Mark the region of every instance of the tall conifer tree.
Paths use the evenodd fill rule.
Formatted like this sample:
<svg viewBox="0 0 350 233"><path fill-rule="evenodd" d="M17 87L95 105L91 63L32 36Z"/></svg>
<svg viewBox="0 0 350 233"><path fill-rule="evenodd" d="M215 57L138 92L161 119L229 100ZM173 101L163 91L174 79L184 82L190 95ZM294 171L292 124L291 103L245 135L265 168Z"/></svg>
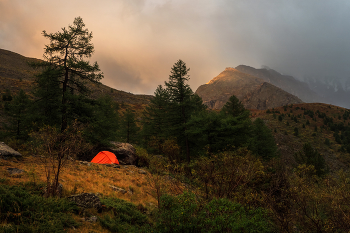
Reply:
<svg viewBox="0 0 350 233"><path fill-rule="evenodd" d="M189 78L188 72L190 70L182 60L178 60L172 67L168 82L165 82L166 88L169 94L169 109L168 118L170 126L169 129L172 135L176 137L179 144L183 152L186 156L187 161L190 162L190 147L188 137L186 133L186 125L189 120L191 116L195 111L201 110L205 107L200 100L195 96L192 90L188 84Z"/></svg>

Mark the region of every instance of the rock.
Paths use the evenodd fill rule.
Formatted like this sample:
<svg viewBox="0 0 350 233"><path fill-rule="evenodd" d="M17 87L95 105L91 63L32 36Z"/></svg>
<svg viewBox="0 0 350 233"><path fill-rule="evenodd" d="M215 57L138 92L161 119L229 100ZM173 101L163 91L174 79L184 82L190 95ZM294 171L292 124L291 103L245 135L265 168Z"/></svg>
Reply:
<svg viewBox="0 0 350 233"><path fill-rule="evenodd" d="M136 165L137 160L136 151L134 147L130 144L128 143L114 142L110 142L111 146L109 147L101 147L95 148L92 152L91 156L92 158L96 156L96 154L100 152L101 151L109 151L115 154L121 166L122 165Z"/></svg>
<svg viewBox="0 0 350 233"><path fill-rule="evenodd" d="M84 208L93 208L99 210L101 210L102 206L101 202L99 198L99 197L92 193L81 193L83 194L73 195L66 198L71 201Z"/></svg>
<svg viewBox="0 0 350 233"><path fill-rule="evenodd" d="M21 154L10 147L3 142L0 142L0 156L5 157L9 157L22 158L22 155Z"/></svg>
<svg viewBox="0 0 350 233"><path fill-rule="evenodd" d="M16 168L7 168L7 172L11 175L19 175L25 172L26 171Z"/></svg>
<svg viewBox="0 0 350 233"><path fill-rule="evenodd" d="M137 158L136 154L136 150L132 145L128 143L112 142L111 143L113 146L113 151L112 151L116 156L120 164L125 165L135 165L136 163Z"/></svg>
<svg viewBox="0 0 350 233"><path fill-rule="evenodd" d="M114 191L121 192L123 194L127 193L127 191L121 188L111 185L108 186L111 187Z"/></svg>
<svg viewBox="0 0 350 233"><path fill-rule="evenodd" d="M141 174L146 174L148 173L144 170L140 169L138 172Z"/></svg>
<svg viewBox="0 0 350 233"><path fill-rule="evenodd" d="M98 218L95 216L91 216L90 218L86 218L85 221L89 222L93 222L93 223L97 222Z"/></svg>
<svg viewBox="0 0 350 233"><path fill-rule="evenodd" d="M91 163L86 161L80 161L80 164L83 165L91 166Z"/></svg>

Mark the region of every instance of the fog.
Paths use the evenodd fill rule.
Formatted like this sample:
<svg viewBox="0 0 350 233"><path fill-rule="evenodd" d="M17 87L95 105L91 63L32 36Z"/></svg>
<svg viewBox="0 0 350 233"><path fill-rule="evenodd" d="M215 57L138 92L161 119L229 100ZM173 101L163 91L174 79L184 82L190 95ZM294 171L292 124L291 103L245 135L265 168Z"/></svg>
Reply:
<svg viewBox="0 0 350 233"><path fill-rule="evenodd" d="M152 94L157 86L167 80L172 66L178 59L182 59L190 69L190 84L193 90L216 76L227 67L234 67L243 64L257 68L267 66L282 73L292 75L300 79L338 81L345 83L350 78L350 2L343 0L292 0L267 0L263 1L249 0L194 0L190 1L180 0L106 0L94 1L90 0L60 1L28 0L0 0L0 48L8 50L30 57L42 58L44 45L49 42L41 35L42 31L55 32L73 23L74 17L81 16L89 30L93 32L94 37L92 41L95 47L95 52L91 59L98 62L105 76L103 83L117 89L139 94Z"/></svg>

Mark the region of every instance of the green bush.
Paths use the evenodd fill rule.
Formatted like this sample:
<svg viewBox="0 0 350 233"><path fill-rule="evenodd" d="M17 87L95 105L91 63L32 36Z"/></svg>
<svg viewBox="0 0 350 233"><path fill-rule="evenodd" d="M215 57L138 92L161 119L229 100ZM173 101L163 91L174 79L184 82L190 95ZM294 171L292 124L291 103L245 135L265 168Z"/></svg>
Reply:
<svg viewBox="0 0 350 233"><path fill-rule="evenodd" d="M101 203L112 210L108 214L100 218L99 219L102 226L113 232L140 232L143 226L148 223L148 219L146 215L141 213L134 204L128 202L117 198L108 198L104 199L101 199Z"/></svg>
<svg viewBox="0 0 350 233"><path fill-rule="evenodd" d="M71 217L70 213L77 210L77 207L73 204L64 199L43 198L43 197L29 193L24 187L1 185L0 188L0 222L6 222L8 225L0 225L0 232L23 232L27 233L34 232L64 232L68 227L79 226Z"/></svg>
<svg viewBox="0 0 350 233"><path fill-rule="evenodd" d="M259 208L249 210L240 204L232 202L227 199L214 199L206 204L201 204L193 193L185 193L184 194L174 197L167 195L161 197L162 208L159 213L156 223L152 230L155 232L234 232L274 232L272 225L266 214L266 210Z"/></svg>

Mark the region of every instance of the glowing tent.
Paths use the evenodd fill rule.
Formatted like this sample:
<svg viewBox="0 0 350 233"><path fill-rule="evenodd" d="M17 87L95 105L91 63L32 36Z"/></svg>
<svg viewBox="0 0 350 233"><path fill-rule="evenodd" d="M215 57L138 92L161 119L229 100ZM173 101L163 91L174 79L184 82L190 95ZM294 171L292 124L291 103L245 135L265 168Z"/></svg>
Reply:
<svg viewBox="0 0 350 233"><path fill-rule="evenodd" d="M119 164L119 162L116 157L114 153L107 151L101 151L93 158L91 162L93 163L104 164Z"/></svg>

